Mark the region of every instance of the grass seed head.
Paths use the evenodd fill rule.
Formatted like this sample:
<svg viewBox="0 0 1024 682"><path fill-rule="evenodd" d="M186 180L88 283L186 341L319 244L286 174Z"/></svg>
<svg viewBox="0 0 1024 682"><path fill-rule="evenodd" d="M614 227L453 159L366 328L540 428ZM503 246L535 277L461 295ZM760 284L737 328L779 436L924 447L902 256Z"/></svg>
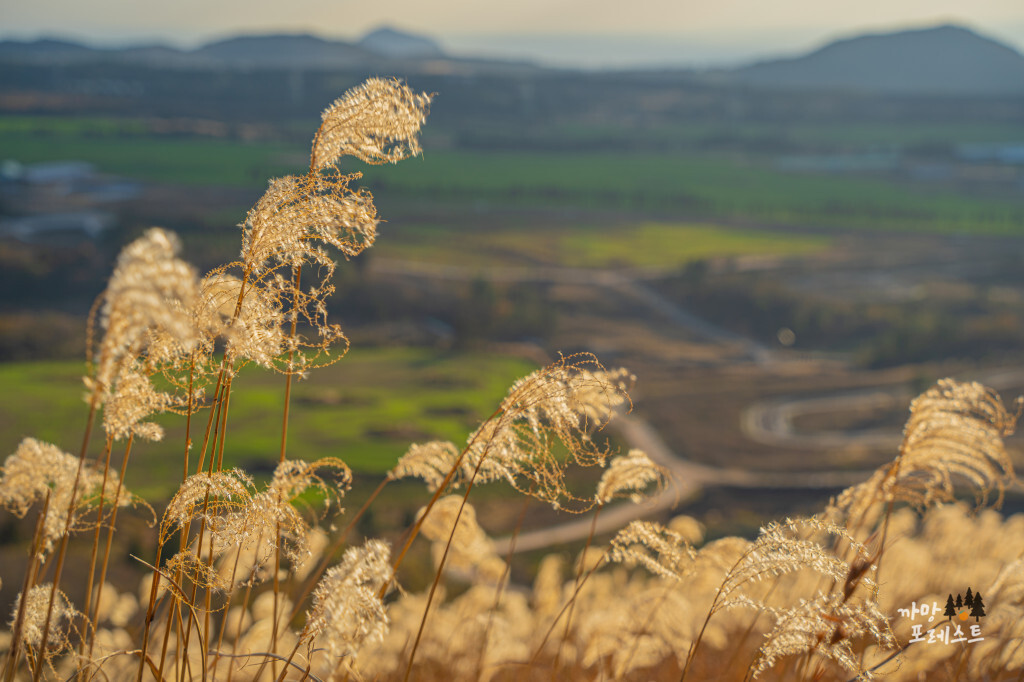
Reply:
<svg viewBox="0 0 1024 682"><path fill-rule="evenodd" d="M663 485L668 471L653 462L645 453L637 449L631 449L627 455L614 458L602 476L597 489L596 498L598 503L603 505L620 496L628 496L635 504L644 500L643 490L652 483L656 484L659 490Z"/></svg>
<svg viewBox="0 0 1024 682"><path fill-rule="evenodd" d="M421 153L418 135L429 110L431 96L424 93L417 94L396 79L371 78L362 84L351 89L329 106L322 114L323 121L314 140L311 156L311 168L318 169L335 163L343 156L349 155L371 164L393 163Z"/></svg>

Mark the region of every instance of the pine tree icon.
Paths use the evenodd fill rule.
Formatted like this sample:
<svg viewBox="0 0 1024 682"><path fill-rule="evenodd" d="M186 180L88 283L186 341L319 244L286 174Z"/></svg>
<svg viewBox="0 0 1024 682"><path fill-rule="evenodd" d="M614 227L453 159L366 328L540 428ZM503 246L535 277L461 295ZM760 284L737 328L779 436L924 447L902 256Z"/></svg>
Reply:
<svg viewBox="0 0 1024 682"><path fill-rule="evenodd" d="M974 597L970 615L975 617L977 623L979 618L985 616L984 605L981 594L977 593Z"/></svg>
<svg viewBox="0 0 1024 682"><path fill-rule="evenodd" d="M955 606L957 610L961 609L963 607L963 603L961 595L958 593L956 600Z"/></svg>
<svg viewBox="0 0 1024 682"><path fill-rule="evenodd" d="M953 599L951 593L948 597L943 615L947 615L947 620L951 620L951 618L957 615L957 614Z"/></svg>
<svg viewBox="0 0 1024 682"><path fill-rule="evenodd" d="M968 587L964 600L964 606L970 609L973 605L974 597L970 587Z"/></svg>

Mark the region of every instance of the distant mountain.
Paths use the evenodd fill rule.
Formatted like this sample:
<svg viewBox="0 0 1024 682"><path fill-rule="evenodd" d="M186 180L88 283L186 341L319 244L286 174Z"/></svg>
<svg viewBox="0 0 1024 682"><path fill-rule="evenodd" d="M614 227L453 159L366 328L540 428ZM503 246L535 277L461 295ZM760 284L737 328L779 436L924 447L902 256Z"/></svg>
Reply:
<svg viewBox="0 0 1024 682"><path fill-rule="evenodd" d="M12 40L0 41L0 59L8 59L44 62L70 60L82 58L91 53L92 49L74 42L49 38L30 41Z"/></svg>
<svg viewBox="0 0 1024 682"><path fill-rule="evenodd" d="M428 37L402 32L389 27L383 27L369 33L359 40L357 45L365 50L384 57L404 59L443 58L445 55L439 45Z"/></svg>
<svg viewBox="0 0 1024 682"><path fill-rule="evenodd" d="M737 85L768 90L830 90L876 94L937 95L1024 95L1024 56L1008 46L958 26L947 25L931 28L860 36L836 41L803 56L763 61L746 67L688 74L723 86ZM94 63L143 64L152 68L308 69L362 71L367 73L496 74L527 76L550 71L532 63L447 56L435 40L383 26L352 42L326 39L311 35L255 35L231 37L189 51L162 45L141 45L123 48L95 48L65 40L0 41L0 63L43 64L83 64Z"/></svg>
<svg viewBox="0 0 1024 682"><path fill-rule="evenodd" d="M877 93L928 94L1005 94L1024 95L1024 56L1010 47L959 26L945 25L932 28L860 36L836 41L804 56L761 62L723 74L726 80L769 89L821 89L852 90Z"/></svg>
<svg viewBox="0 0 1024 682"><path fill-rule="evenodd" d="M307 34L251 35L232 37L212 42L192 50L185 50L165 45L138 45L120 48L95 48L67 40L43 39L30 41L0 40L0 70L4 64L41 65L85 65L94 64L143 65L151 68L220 69L242 69L335 70L406 74L419 73L463 75L481 74L526 76L536 74L542 68L528 62L447 56L437 43L429 38L384 27L370 32L356 42L326 39Z"/></svg>
<svg viewBox="0 0 1024 682"><path fill-rule="evenodd" d="M163 45L143 45L121 48L95 48L66 40L44 39L30 41L0 40L0 61L42 64L62 64L100 62L138 62L152 66L238 68L317 68L328 69L377 68L390 61L408 62L426 58L444 58L444 54L436 43L427 38L384 28L368 34L356 43L326 39L306 34L259 35L237 36L209 43L193 50L184 50Z"/></svg>
<svg viewBox="0 0 1024 682"><path fill-rule="evenodd" d="M228 66L261 67L279 66L284 67L346 67L366 64L374 60L374 55L361 47L342 41L328 40L310 35L258 35L235 37L205 45L192 52L193 56Z"/></svg>

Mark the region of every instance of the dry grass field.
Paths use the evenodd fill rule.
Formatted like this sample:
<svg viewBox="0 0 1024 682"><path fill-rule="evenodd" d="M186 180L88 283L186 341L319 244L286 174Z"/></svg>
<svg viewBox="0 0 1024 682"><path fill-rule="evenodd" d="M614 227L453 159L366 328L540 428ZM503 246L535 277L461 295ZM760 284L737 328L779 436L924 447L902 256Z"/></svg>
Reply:
<svg viewBox="0 0 1024 682"><path fill-rule="evenodd" d="M607 364L572 347L602 332L578 296L569 327L559 327L568 353L529 373L519 361L393 349L344 357L349 341L326 311L338 263L373 246L379 221L372 195L338 167L350 156L377 166L415 156L431 99L395 81L371 79L328 106L315 136L306 173L275 179L244 218L239 259L203 275L182 258L179 237L154 227L123 247L90 319L84 431L78 444L57 424L60 446L26 432L0 472L0 503L25 523L12 526L23 561L3 560L5 587L19 587L4 639L3 680L675 680L1018 679L1024 670L1024 518L991 511L1017 483L1010 437L1021 407L978 383L945 379L923 386L891 451L845 461L808 462L805 455L754 443L737 428L750 399L914 383L905 370L856 375L822 357L812 364L738 340L708 350L707 336L733 338L727 331L691 322L669 300L635 282L611 278L604 296L628 310L644 300L667 318L636 344L642 328L606 332ZM804 515L761 522L755 537L714 536L692 515L629 523L608 537L595 533L599 519L693 482L672 479L680 464L604 437L634 407L699 463L751 470L799 471L864 467L864 476ZM592 524L581 546L535 554L526 565L515 556L516 536L540 516L526 508L517 519L505 493L492 512L493 488ZM361 433L347 433L345 419L366 408L378 421L371 435L410 441L402 456L357 466L386 474L373 480L354 474ZM46 414L44 382L65 377L66 364L10 369L31 374L23 401ZM338 450L316 441L326 422L353 441ZM138 454L162 438L172 445L158 468ZM394 519L398 496L417 499L417 511ZM499 544L484 528L509 527L512 538ZM312 387L304 378L321 372L338 385ZM120 569L123 551L145 577ZM677 358L677 365L651 370L654 358ZM81 384L59 400L81 403ZM400 532L374 532L385 516ZM362 372L361 388L344 384Z"/></svg>

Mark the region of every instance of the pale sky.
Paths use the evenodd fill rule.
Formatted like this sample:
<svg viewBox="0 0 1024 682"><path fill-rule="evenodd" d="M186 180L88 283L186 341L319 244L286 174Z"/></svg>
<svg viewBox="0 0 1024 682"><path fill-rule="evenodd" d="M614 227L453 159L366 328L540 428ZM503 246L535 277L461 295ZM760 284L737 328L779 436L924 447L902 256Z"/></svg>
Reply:
<svg viewBox="0 0 1024 682"><path fill-rule="evenodd" d="M359 3L348 0L176 0L0 0L0 38L30 38L42 35L76 38L95 44L126 43L157 40L183 46L238 33L307 32L330 38L352 39L383 24L437 38L444 47L455 53L530 54L571 62L573 52L603 54L606 60L653 59L658 54L675 54L678 61L712 62L805 50L835 38L865 31L880 31L948 23L961 23L1024 51L1024 0L739 0L375 0Z"/></svg>

